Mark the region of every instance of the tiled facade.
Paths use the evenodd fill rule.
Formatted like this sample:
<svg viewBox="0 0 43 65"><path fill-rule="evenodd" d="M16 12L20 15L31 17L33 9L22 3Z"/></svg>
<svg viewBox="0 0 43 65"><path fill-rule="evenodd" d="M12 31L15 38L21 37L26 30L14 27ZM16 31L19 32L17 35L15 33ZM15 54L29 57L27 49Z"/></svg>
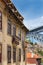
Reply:
<svg viewBox="0 0 43 65"><path fill-rule="evenodd" d="M19 14L19 12L17 14L15 14L17 12L17 9L16 8L14 8L14 5L13 4L11 4L10 0L0 0L0 65L25 65L25 62L23 61L23 47L22 47L22 44L24 44L25 36L26 36L26 33L29 30L24 26L24 24L23 24L23 17ZM15 13L13 12L14 11L14 9L16 9ZM13 6L13 9L11 10L11 7ZM20 17L18 18L18 16ZM7 5L7 4L9 4ZM8 5L10 5L8 6ZM19 15L17 16L17 15ZM5 2L6 1L6 2ZM8 2L7 1L8 1Z"/></svg>

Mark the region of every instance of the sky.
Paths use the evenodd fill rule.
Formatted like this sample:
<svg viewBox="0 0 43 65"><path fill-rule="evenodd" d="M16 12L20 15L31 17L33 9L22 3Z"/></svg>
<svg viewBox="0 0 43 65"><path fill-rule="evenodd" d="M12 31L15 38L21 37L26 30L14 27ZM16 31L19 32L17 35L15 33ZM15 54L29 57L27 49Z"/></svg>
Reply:
<svg viewBox="0 0 43 65"><path fill-rule="evenodd" d="M30 30L36 28L40 26L43 26L43 0L12 0L13 3L16 7L20 13L24 18L24 21L23 21L26 27Z"/></svg>

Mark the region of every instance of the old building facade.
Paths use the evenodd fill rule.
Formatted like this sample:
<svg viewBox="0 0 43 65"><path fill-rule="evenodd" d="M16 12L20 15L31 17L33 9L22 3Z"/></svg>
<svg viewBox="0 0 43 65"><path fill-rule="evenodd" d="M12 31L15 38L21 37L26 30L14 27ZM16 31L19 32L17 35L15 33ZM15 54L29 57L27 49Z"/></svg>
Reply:
<svg viewBox="0 0 43 65"><path fill-rule="evenodd" d="M21 15L17 10L13 4L10 0L0 0L0 65L24 65L25 64L23 59L24 57L23 49L24 45L23 47L24 43L25 38L26 34L26 33L28 30L23 23L23 19L24 19Z"/></svg>

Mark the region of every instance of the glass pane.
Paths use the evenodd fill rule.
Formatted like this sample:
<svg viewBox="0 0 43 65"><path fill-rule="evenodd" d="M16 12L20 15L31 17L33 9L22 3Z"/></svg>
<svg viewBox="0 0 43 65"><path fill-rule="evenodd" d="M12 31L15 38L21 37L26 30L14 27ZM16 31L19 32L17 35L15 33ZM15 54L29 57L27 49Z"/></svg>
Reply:
<svg viewBox="0 0 43 65"><path fill-rule="evenodd" d="M0 11L0 16L1 18L2 14Z"/></svg>
<svg viewBox="0 0 43 65"><path fill-rule="evenodd" d="M8 46L8 52L7 50L8 55L7 53L8 63L11 63L11 48L12 47Z"/></svg>
<svg viewBox="0 0 43 65"><path fill-rule="evenodd" d="M13 29L13 34L15 37L16 33L16 26L14 24Z"/></svg>
<svg viewBox="0 0 43 65"><path fill-rule="evenodd" d="M12 35L11 34L11 23L8 19L8 34Z"/></svg>
<svg viewBox="0 0 43 65"><path fill-rule="evenodd" d="M21 61L21 49L19 49L19 61Z"/></svg>
<svg viewBox="0 0 43 65"><path fill-rule="evenodd" d="M16 62L16 48L13 48L13 62Z"/></svg>

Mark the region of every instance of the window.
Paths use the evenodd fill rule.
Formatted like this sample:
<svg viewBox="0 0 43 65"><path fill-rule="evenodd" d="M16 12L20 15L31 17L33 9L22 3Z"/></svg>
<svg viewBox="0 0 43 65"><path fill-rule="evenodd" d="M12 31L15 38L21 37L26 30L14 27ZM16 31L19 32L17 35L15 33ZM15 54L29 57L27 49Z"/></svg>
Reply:
<svg viewBox="0 0 43 65"><path fill-rule="evenodd" d="M24 52L23 55L23 61L25 61L25 50L22 52Z"/></svg>
<svg viewBox="0 0 43 65"><path fill-rule="evenodd" d="M8 46L7 49L7 57L8 63L11 63L11 46Z"/></svg>
<svg viewBox="0 0 43 65"><path fill-rule="evenodd" d="M2 61L2 45L0 43L0 64Z"/></svg>
<svg viewBox="0 0 43 65"><path fill-rule="evenodd" d="M22 32L23 33L22 36L22 42L24 43L25 38L25 34Z"/></svg>
<svg viewBox="0 0 43 65"><path fill-rule="evenodd" d="M13 36L16 36L16 26L14 24L13 29Z"/></svg>
<svg viewBox="0 0 43 65"><path fill-rule="evenodd" d="M19 61L21 61L21 49L19 49Z"/></svg>
<svg viewBox="0 0 43 65"><path fill-rule="evenodd" d="M13 47L13 62L16 62L16 48Z"/></svg>
<svg viewBox="0 0 43 65"><path fill-rule="evenodd" d="M2 12L0 10L0 31L2 28Z"/></svg>
<svg viewBox="0 0 43 65"><path fill-rule="evenodd" d="M26 45L24 43L24 38L22 38L22 42L23 54L23 61L25 61L25 47Z"/></svg>
<svg viewBox="0 0 43 65"><path fill-rule="evenodd" d="M21 40L21 29L19 29L18 32L18 36Z"/></svg>
<svg viewBox="0 0 43 65"><path fill-rule="evenodd" d="M11 34L11 22L12 21L8 20L8 34L12 35Z"/></svg>

